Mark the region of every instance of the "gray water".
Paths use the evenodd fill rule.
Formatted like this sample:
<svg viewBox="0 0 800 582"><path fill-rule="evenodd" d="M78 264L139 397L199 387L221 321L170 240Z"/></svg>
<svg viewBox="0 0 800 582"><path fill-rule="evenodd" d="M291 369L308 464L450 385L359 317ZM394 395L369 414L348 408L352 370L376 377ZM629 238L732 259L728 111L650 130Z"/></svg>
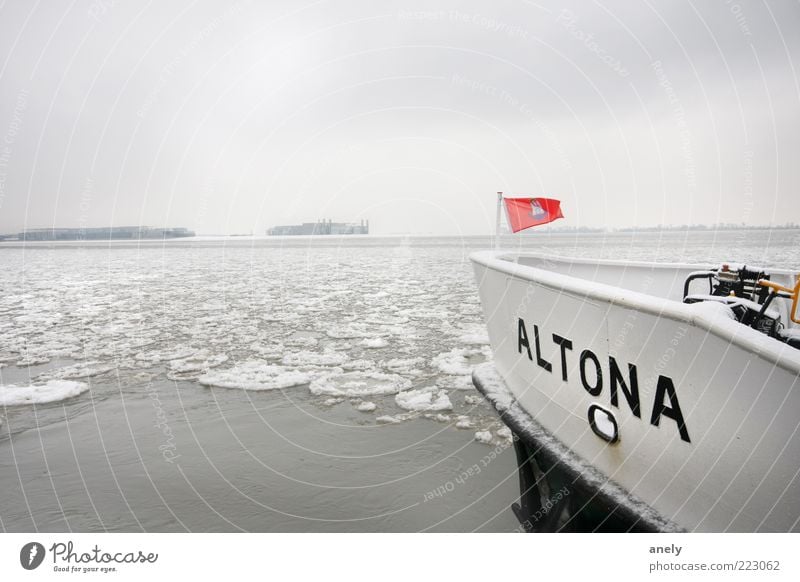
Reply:
<svg viewBox="0 0 800 582"><path fill-rule="evenodd" d="M0 527L6 531L512 531L519 526L509 508L518 495L515 457L507 431L468 381L472 367L490 356L468 254L492 245L491 238L369 237L268 239L202 239L131 243L0 243L0 385L3 395L31 385L82 387L79 395L50 403L7 406L0 411ZM503 242L560 255L701 263L729 261L798 268L798 230L592 234L536 234Z"/></svg>

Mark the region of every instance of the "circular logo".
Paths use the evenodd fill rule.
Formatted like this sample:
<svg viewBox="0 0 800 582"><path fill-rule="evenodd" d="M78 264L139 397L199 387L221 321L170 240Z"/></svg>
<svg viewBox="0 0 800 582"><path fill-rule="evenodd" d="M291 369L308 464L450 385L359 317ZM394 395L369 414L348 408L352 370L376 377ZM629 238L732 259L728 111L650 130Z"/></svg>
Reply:
<svg viewBox="0 0 800 582"><path fill-rule="evenodd" d="M45 555L45 549L43 545L37 542L29 542L23 546L20 552L20 562L23 568L27 570L32 570L38 567L44 559Z"/></svg>

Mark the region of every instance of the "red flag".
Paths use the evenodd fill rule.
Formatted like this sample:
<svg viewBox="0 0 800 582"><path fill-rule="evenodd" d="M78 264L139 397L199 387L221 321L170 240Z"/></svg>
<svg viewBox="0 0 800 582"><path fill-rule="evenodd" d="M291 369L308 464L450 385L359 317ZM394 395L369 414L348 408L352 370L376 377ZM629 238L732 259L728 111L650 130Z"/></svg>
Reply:
<svg viewBox="0 0 800 582"><path fill-rule="evenodd" d="M513 233L538 225L549 223L559 218L563 218L559 200L546 198L504 198L509 223Z"/></svg>

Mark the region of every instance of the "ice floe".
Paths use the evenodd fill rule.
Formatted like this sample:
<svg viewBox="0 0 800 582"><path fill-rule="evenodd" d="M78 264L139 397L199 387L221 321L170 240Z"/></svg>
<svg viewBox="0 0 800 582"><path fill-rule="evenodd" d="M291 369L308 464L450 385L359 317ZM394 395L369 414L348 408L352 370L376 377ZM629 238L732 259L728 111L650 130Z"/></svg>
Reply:
<svg viewBox="0 0 800 582"><path fill-rule="evenodd" d="M51 380L44 384L24 386L10 385L0 386L0 406L11 406L57 402L77 396L88 390L88 384L80 382L65 380Z"/></svg>
<svg viewBox="0 0 800 582"><path fill-rule="evenodd" d="M443 388L454 390L474 391L475 389L472 383L471 375L465 375L461 376L444 376L437 379L437 385Z"/></svg>
<svg viewBox="0 0 800 582"><path fill-rule="evenodd" d="M455 348L447 352L439 354L432 359L432 365L444 374L455 375L467 375L471 374L474 365L470 363L469 358L481 353L477 350L464 348Z"/></svg>
<svg viewBox="0 0 800 582"><path fill-rule="evenodd" d="M36 380L64 379L62 380L75 379L82 379L101 375L117 369L112 365L105 364L99 361L88 361L48 371L37 376Z"/></svg>
<svg viewBox="0 0 800 582"><path fill-rule="evenodd" d="M473 345L489 345L489 339L488 334L484 331L480 332L467 333L459 336L459 341L464 344Z"/></svg>
<svg viewBox="0 0 800 582"><path fill-rule="evenodd" d="M361 341L360 344L363 347L371 349L383 348L389 345L387 341L383 338L377 337L379 338L366 338Z"/></svg>
<svg viewBox="0 0 800 582"><path fill-rule="evenodd" d="M456 420L455 427L459 429L470 429L474 427L474 423L472 419L465 415L459 415Z"/></svg>
<svg viewBox="0 0 800 582"><path fill-rule="evenodd" d="M370 330L365 324L354 324L352 325L335 326L326 330L326 335L331 338L336 339L348 339L365 338L370 336Z"/></svg>
<svg viewBox="0 0 800 582"><path fill-rule="evenodd" d="M202 384L208 386L257 391L281 389L308 384L312 377L307 373L281 366L273 365L257 361L243 363L229 369L211 371L199 377L198 381Z"/></svg>
<svg viewBox="0 0 800 582"><path fill-rule="evenodd" d="M309 351L291 352L283 356L282 363L288 366L339 366L343 364L348 360L348 356L343 353L331 350L327 350L323 352L313 352Z"/></svg>
<svg viewBox="0 0 800 582"><path fill-rule="evenodd" d="M372 370L375 368L375 364L373 361L362 359L356 360L351 360L344 363L340 366L345 370Z"/></svg>
<svg viewBox="0 0 800 582"><path fill-rule="evenodd" d="M406 375L418 376L424 373L419 367L425 364L425 359L419 357L414 358L398 358L392 359L383 363L383 366L387 369L395 373Z"/></svg>
<svg viewBox="0 0 800 582"><path fill-rule="evenodd" d="M453 406L448 396L446 391L433 388L422 388L424 389L410 390L398 393L395 397L396 404L402 409L410 411L435 411L452 410Z"/></svg>
<svg viewBox="0 0 800 582"><path fill-rule="evenodd" d="M153 364L181 359L186 359L191 357L199 350L188 346L179 345L167 350L154 350L145 352L141 352L135 355L135 359Z"/></svg>
<svg viewBox="0 0 800 582"><path fill-rule="evenodd" d="M496 435L500 438L504 440L509 442L513 440L513 434L510 428L504 426L496 431Z"/></svg>
<svg viewBox="0 0 800 582"><path fill-rule="evenodd" d="M183 373L197 372L206 371L210 369L219 366L228 361L229 357L225 354L210 355L204 351L196 354L189 358L178 360L173 360L169 362L169 367L172 372Z"/></svg>
<svg viewBox="0 0 800 582"><path fill-rule="evenodd" d="M394 394L407 389L411 386L410 381L398 375L375 372L366 372L354 371L349 372L326 374L312 381L310 385L310 391L316 395L326 395L350 397L361 397L373 395Z"/></svg>

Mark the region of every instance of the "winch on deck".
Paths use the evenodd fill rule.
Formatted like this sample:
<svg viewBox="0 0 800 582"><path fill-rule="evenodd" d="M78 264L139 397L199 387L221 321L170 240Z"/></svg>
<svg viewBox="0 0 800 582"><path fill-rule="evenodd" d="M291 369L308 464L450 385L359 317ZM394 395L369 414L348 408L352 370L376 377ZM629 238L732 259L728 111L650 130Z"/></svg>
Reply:
<svg viewBox="0 0 800 582"><path fill-rule="evenodd" d="M744 265L723 264L717 269L693 272L685 280L683 294L683 302L687 304L706 302L714 302L727 306L736 321L800 350L800 327L790 327L789 321L800 324L800 315L798 311L798 296L800 292L800 277L795 278L794 288L787 287L772 281L769 273L759 268L749 268ZM709 289L707 294L689 293L692 282L701 279L708 280ZM785 314L788 321L784 324L779 303L774 303L775 299L790 300L791 304Z"/></svg>

